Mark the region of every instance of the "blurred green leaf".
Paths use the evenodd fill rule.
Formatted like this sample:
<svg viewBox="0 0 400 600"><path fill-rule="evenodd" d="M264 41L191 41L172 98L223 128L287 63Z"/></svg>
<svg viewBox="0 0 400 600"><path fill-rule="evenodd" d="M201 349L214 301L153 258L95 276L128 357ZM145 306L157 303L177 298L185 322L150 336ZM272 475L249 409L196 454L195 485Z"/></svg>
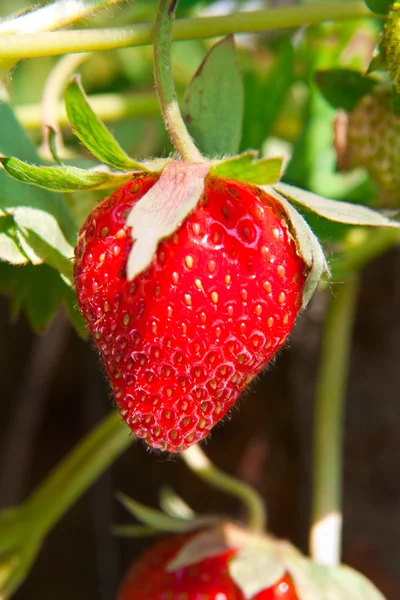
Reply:
<svg viewBox="0 0 400 600"><path fill-rule="evenodd" d="M365 0L365 2L368 7L372 11L379 14L385 14L393 3L393 0Z"/></svg>
<svg viewBox="0 0 400 600"><path fill-rule="evenodd" d="M353 110L360 99L364 96L371 92L378 82L376 79L364 75L360 72L352 69L332 68L332 69L321 71L317 71L315 76L316 82L324 98L336 109L341 108L349 112Z"/></svg>
<svg viewBox="0 0 400 600"><path fill-rule="evenodd" d="M38 333L43 331L57 312L63 302L73 325L80 336L85 337L85 327L76 306L77 304L74 290L65 282L58 272L46 265L34 266L30 264L18 267L0 261L0 292L11 296L11 313L14 319L18 316L20 312L24 311L33 330Z"/></svg>
<svg viewBox="0 0 400 600"><path fill-rule="evenodd" d="M256 64L244 74L245 99L243 129L243 134L240 149L244 151L249 148L260 150L264 142L271 133L274 124L294 80L294 65L295 53L291 39L287 39L283 45L278 48L275 63L266 77L262 76L262 69Z"/></svg>
<svg viewBox="0 0 400 600"><path fill-rule="evenodd" d="M30 261L36 264L47 263L59 271L68 279L72 280L72 265L71 261L76 238L76 225L62 195L48 192L21 183L11 178L5 171L0 169L0 216L2 223L0 235L2 239L0 259L8 260L14 264L21 264ZM18 123L11 108L4 99L0 99L0 122L2 133L0 143L0 154L16 156L24 161L39 163L41 162L32 143ZM4 224L8 223L8 231L4 231Z"/></svg>
<svg viewBox="0 0 400 600"><path fill-rule="evenodd" d="M62 192L71 192L83 190L95 190L115 188L120 186L132 179L133 173L114 173L104 170L90 170L81 169L71 166L55 166L45 167L30 165L16 158L4 157L0 157L0 162L11 176L22 182L32 184L50 190Z"/></svg>
<svg viewBox="0 0 400 600"><path fill-rule="evenodd" d="M243 114L243 84L237 61L236 52L232 35L228 36L214 46L209 52L195 74L186 91L182 108L183 117L200 150L207 156L214 156L233 155L238 151L241 137Z"/></svg>

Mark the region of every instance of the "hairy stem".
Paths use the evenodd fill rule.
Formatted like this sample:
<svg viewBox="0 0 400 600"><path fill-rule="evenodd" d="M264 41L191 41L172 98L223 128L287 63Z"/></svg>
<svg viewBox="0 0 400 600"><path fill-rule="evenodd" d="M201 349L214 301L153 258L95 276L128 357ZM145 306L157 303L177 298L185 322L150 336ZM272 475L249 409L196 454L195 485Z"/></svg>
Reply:
<svg viewBox="0 0 400 600"><path fill-rule="evenodd" d="M237 33L263 32L283 28L291 28L320 23L329 20L345 20L373 16L362 0L345 0L340 2L313 3L273 9L234 13L229 15L179 20L175 22L172 33L172 40L187 40L212 38ZM152 44L154 35L154 23L144 23L126 27L63 31L55 33L48 32L37 34L11 35L0 38L0 58L23 58L62 54L72 52L78 52L113 49L131 46L140 46Z"/></svg>
<svg viewBox="0 0 400 600"><path fill-rule="evenodd" d="M313 504L312 517L313 523L310 536L310 552L317 563L334 566L340 563L342 515L341 509L343 417L345 402L351 342L358 287L358 279L356 275L350 275L341 286L335 287L335 294L331 299L324 327L320 367L318 376L314 426L313 459Z"/></svg>
<svg viewBox="0 0 400 600"><path fill-rule="evenodd" d="M178 0L160 0L155 28L154 51L154 76L161 109L165 125L174 146L184 160L191 162L200 162L204 159L189 134L180 111L172 75L171 68L171 55L172 27Z"/></svg>
<svg viewBox="0 0 400 600"><path fill-rule="evenodd" d="M185 451L181 455L182 458L192 471L209 484L226 493L239 499L247 508L249 518L248 523L249 528L257 532L263 532L266 526L266 513L264 504L261 498L254 489L238 479L227 474L215 467L203 452L198 445L195 445Z"/></svg>

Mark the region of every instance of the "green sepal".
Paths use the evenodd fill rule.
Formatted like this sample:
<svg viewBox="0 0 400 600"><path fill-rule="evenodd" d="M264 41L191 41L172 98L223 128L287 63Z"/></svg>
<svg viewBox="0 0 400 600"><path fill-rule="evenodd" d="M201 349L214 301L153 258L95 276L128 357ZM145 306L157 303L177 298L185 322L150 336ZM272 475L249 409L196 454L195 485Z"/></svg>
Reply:
<svg viewBox="0 0 400 600"><path fill-rule="evenodd" d="M0 162L8 173L17 180L26 183L33 184L48 190L63 192L72 192L80 190L95 190L116 188L133 179L133 173L114 173L104 170L86 170L70 166L52 166L46 167L31 165L16 158L8 157L0 157Z"/></svg>
<svg viewBox="0 0 400 600"><path fill-rule="evenodd" d="M323 273L330 273L322 248L317 238L304 218L276 188L276 187L264 187L265 192L277 200L288 218L289 226L289 230L296 244L297 252L299 256L303 259L308 269L307 279L303 290L302 303L302 307L305 308L309 302L318 286Z"/></svg>
<svg viewBox="0 0 400 600"><path fill-rule="evenodd" d="M382 227L400 228L400 222L391 219L376 211L359 204L354 204L346 202L328 199L313 193L285 183L280 183L273 186L276 191L290 202L308 210L328 220L349 225L363 226Z"/></svg>
<svg viewBox="0 0 400 600"><path fill-rule="evenodd" d="M324 598L334 600L385 600L383 594L363 575L344 565L333 567L318 564L301 554L297 549L287 542L276 542L279 556L292 578L297 596L301 600L320 600Z"/></svg>
<svg viewBox="0 0 400 600"><path fill-rule="evenodd" d="M74 133L93 154L103 162L117 169L128 171L148 171L149 169L144 165L130 158L123 150L107 128L91 108L78 76L74 76L66 86L64 97L67 115Z"/></svg>
<svg viewBox="0 0 400 600"><path fill-rule="evenodd" d="M387 13L393 3L393 0L365 0L365 3L370 10L375 13L379 14L383 14Z"/></svg>
<svg viewBox="0 0 400 600"><path fill-rule="evenodd" d="M196 516L191 518L173 517L159 510L148 507L142 504L122 493L117 493L117 498L129 513L142 523L142 524L160 531L175 533L179 533L196 530L205 527L221 522L221 518L213 515Z"/></svg>
<svg viewBox="0 0 400 600"><path fill-rule="evenodd" d="M244 109L244 94L242 77L238 66L233 36L228 36L213 46L196 72L185 93L182 108L182 114L189 131L201 152L205 155L210 157L232 155L238 152L240 144Z"/></svg>
<svg viewBox="0 0 400 600"><path fill-rule="evenodd" d="M195 513L181 497L176 494L172 488L168 487L163 487L160 492L160 506L164 513L172 517L179 518L189 519L194 517Z"/></svg>
<svg viewBox="0 0 400 600"><path fill-rule="evenodd" d="M210 170L210 174L221 178L237 180L246 183L257 185L272 185L279 181L282 172L283 162L283 158L279 157L269 158L257 159L257 152L253 151L249 151L240 155L217 162Z"/></svg>
<svg viewBox="0 0 400 600"><path fill-rule="evenodd" d="M238 552L229 563L229 571L232 578L242 592L245 600L250 600L265 590L274 586L285 574L286 569L280 558L274 551L270 544L260 542L259 545L247 545Z"/></svg>
<svg viewBox="0 0 400 600"><path fill-rule="evenodd" d="M317 71L315 76L316 82L324 98L328 101L330 105L337 109L341 108L349 112L353 110L360 99L372 91L378 82L374 77L367 76L356 70L339 68L333 68L333 69Z"/></svg>

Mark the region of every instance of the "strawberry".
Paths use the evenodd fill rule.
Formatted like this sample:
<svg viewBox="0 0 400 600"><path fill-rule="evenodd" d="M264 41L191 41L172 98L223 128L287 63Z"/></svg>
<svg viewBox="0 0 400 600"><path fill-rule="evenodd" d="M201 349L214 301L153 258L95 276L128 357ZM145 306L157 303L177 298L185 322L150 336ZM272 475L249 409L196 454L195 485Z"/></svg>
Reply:
<svg viewBox="0 0 400 600"><path fill-rule="evenodd" d="M400 199L399 193L400 175L399 163L400 153L399 140L400 128L400 117L393 112L392 103L392 89L386 86L378 86L371 92L359 100L354 109L344 121L342 117L336 121L335 143L338 157L338 166L343 170L359 167L365 167L378 187L380 195L379 202L381 206L398 206Z"/></svg>
<svg viewBox="0 0 400 600"><path fill-rule="evenodd" d="M170 536L150 547L131 567L123 582L117 600L176 600L180 599L191 600L244 600L245 596L233 580L228 570L229 562L236 554L236 550L221 551L194 564L178 568L172 571L167 569L167 565L176 555L192 535ZM287 573L273 586L254 595L252 600L297 600L297 595L291 578Z"/></svg>
<svg viewBox="0 0 400 600"><path fill-rule="evenodd" d="M196 208L173 235L161 242L149 268L130 281L126 277L127 259L133 243L125 220L132 207L157 181L157 176L144 174L126 184L93 210L80 231L75 263L75 283L80 307L101 354L121 414L133 432L154 448L177 452L206 437L214 425L227 413L246 386L283 345L292 328L300 307L305 279L305 264L298 254L282 210L276 200L255 186L208 176L204 193Z"/></svg>

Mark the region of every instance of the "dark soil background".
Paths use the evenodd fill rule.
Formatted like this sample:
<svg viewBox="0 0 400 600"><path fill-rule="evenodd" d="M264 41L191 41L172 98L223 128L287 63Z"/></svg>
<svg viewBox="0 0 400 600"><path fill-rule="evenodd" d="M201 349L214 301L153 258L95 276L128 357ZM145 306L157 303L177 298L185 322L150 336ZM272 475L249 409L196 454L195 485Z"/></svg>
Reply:
<svg viewBox="0 0 400 600"><path fill-rule="evenodd" d="M398 250L369 266L363 277L353 341L345 436L344 509L344 561L370 577L389 600L400 600L400 358L400 254ZM7 299L0 298L0 372L2 396L0 408L0 506L20 503L84 434L110 410L112 403L96 354L91 345L80 340L60 314L44 337L34 337L23 317L13 324L9 320ZM231 420L214 431L206 446L207 453L218 466L242 477L258 488L268 504L270 530L276 535L289 538L306 551L310 512L311 453L313 401L326 296L320 293L299 320L288 346L233 412ZM113 600L120 580L130 561L141 553L148 540L120 540L110 534L111 524L133 522L114 499L114 490L120 490L155 507L161 485L168 483L198 511L224 511L236 518L241 516L240 508L235 501L209 488L190 473L181 461L150 453L139 443L129 449L76 504L49 535L28 580L16 595L16 600Z"/></svg>

